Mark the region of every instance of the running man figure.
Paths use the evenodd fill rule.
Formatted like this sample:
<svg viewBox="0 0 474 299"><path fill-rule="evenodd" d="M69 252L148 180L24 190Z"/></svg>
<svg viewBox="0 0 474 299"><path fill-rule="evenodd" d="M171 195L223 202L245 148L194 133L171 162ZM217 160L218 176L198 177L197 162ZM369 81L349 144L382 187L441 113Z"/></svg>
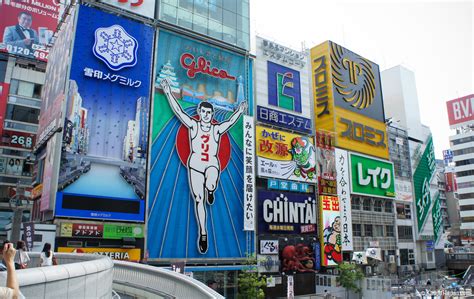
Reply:
<svg viewBox="0 0 474 299"><path fill-rule="evenodd" d="M198 226L198 238L197 243L199 252L204 255L208 249L207 219L205 201L211 206L214 202L214 193L218 184L220 173L220 165L218 157L218 151L221 136L227 132L231 127L235 125L246 109L246 102L242 102L234 113L227 120L217 124L212 123L214 111L213 104L203 101L199 103L197 110L199 118L198 120L192 118L182 109L177 100L172 93L169 79L166 78L161 81L161 86L172 110L179 120L188 128L191 151L187 163L189 184L195 203L195 215Z"/></svg>

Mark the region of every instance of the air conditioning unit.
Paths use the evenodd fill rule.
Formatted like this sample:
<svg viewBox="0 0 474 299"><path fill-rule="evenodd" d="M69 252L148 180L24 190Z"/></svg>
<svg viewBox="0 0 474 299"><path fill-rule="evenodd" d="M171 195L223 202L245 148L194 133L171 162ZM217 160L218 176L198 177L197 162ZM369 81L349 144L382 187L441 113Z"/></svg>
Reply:
<svg viewBox="0 0 474 299"><path fill-rule="evenodd" d="M395 263L395 256L394 255L390 255L389 258L389 263Z"/></svg>
<svg viewBox="0 0 474 299"><path fill-rule="evenodd" d="M366 275L371 275L372 273L372 267L371 266L367 266L365 269Z"/></svg>

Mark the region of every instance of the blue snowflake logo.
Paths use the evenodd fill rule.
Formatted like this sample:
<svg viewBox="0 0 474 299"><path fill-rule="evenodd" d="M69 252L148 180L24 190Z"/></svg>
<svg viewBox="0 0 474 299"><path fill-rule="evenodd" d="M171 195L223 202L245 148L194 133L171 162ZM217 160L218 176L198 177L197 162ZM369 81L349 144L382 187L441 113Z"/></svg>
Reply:
<svg viewBox="0 0 474 299"><path fill-rule="evenodd" d="M95 31L95 41L93 49L94 55L105 63L112 70L117 71L126 67L133 67L137 62L137 55L138 43L136 39L126 32L124 28L118 25L114 25L106 28L97 28Z"/></svg>

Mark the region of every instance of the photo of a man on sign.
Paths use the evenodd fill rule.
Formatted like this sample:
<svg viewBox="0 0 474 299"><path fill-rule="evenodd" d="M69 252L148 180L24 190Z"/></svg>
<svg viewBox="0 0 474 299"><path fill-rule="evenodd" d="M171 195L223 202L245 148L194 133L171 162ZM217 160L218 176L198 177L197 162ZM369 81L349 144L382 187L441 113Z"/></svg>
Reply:
<svg viewBox="0 0 474 299"><path fill-rule="evenodd" d="M33 19L31 14L27 12L23 11L18 14L18 24L11 26L5 28L3 36L3 41L5 44L14 46L29 50L30 54L28 55L33 55L34 51L32 47L33 43L38 43L38 36L35 30L31 28L32 23Z"/></svg>

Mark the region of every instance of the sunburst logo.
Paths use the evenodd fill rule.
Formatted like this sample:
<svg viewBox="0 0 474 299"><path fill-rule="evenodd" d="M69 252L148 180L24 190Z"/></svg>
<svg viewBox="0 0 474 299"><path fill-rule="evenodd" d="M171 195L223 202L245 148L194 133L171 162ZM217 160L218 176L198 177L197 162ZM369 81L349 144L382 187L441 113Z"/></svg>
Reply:
<svg viewBox="0 0 474 299"><path fill-rule="evenodd" d="M368 60L357 55L350 55L350 52L342 47L334 43L331 43L331 57L332 81L337 92L341 95L343 100L348 103L354 108L361 110L365 109L371 106L374 100L376 94L375 77L371 64Z"/></svg>

